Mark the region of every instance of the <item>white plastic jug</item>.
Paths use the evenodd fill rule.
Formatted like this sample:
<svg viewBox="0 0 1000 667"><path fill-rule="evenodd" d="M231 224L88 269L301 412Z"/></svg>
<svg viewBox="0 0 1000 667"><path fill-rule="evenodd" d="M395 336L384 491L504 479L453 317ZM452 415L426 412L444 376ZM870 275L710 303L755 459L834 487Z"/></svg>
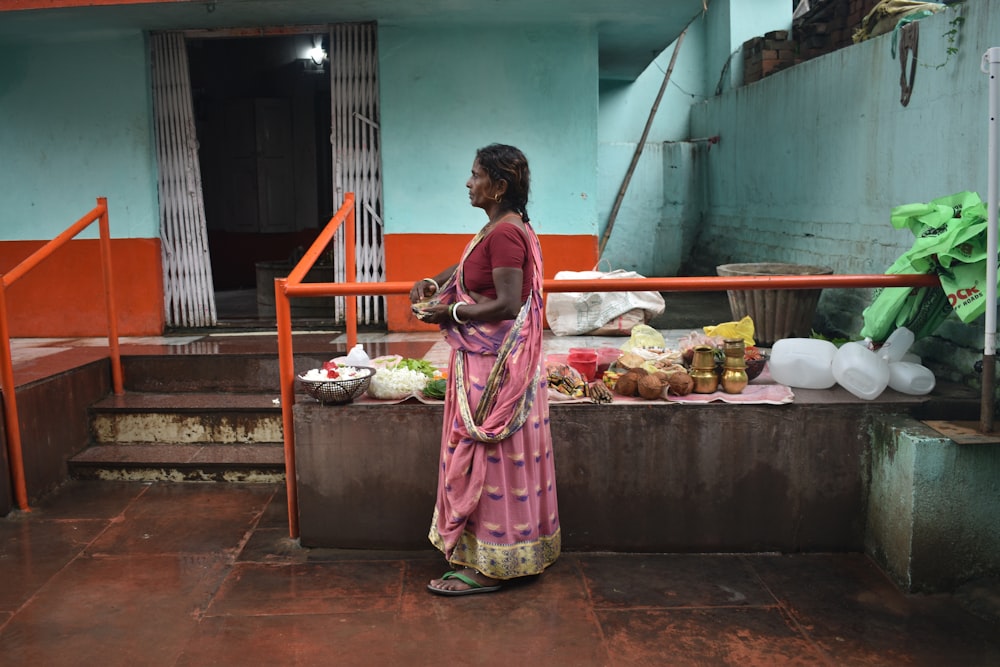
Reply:
<svg viewBox="0 0 1000 667"><path fill-rule="evenodd" d="M904 356L908 352L914 341L915 337L912 331L905 327L899 327L893 331L878 350L878 355L890 363L902 361Z"/></svg>
<svg viewBox="0 0 1000 667"><path fill-rule="evenodd" d="M836 383L832 373L832 362L837 351L835 344L825 340L806 338L785 338L774 342L768 362L770 373L775 382L792 387L814 389L828 389Z"/></svg>
<svg viewBox="0 0 1000 667"><path fill-rule="evenodd" d="M878 397L889 384L889 363L862 343L856 342L849 342L842 345L837 351L832 364L833 375L837 383L857 397L866 400L872 400Z"/></svg>
<svg viewBox="0 0 1000 667"><path fill-rule="evenodd" d="M888 385L891 388L902 393L914 395L924 395L933 390L936 382L934 374L929 368L917 363L904 362L889 363L890 375Z"/></svg>

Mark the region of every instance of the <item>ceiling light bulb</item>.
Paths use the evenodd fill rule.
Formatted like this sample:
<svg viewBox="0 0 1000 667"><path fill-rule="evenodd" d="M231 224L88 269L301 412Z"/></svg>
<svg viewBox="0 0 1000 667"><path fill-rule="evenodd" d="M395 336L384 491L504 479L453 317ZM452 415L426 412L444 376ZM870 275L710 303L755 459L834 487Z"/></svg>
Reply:
<svg viewBox="0 0 1000 667"><path fill-rule="evenodd" d="M313 60L314 63L319 64L323 62L326 58L326 53L321 46L315 46L308 50L307 55L309 57Z"/></svg>

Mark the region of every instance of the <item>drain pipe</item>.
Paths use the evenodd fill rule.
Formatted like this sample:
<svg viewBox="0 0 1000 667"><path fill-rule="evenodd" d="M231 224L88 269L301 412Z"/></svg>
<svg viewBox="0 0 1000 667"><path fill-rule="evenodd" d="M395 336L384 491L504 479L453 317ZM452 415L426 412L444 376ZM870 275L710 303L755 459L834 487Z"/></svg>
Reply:
<svg viewBox="0 0 1000 667"><path fill-rule="evenodd" d="M992 47L984 54L981 70L989 75L988 192L988 211L985 331L983 361L982 389L980 415L980 432L985 434L992 432L994 419L994 391L996 371L995 361L997 314L997 271L998 249L997 229L998 219L998 193L997 189L998 169L998 115L1000 111L1000 47Z"/></svg>
<svg viewBox="0 0 1000 667"><path fill-rule="evenodd" d="M650 111L647 121L631 162L612 208L611 212L598 249L598 260L602 256L609 239L618 213L624 197L642 152L652 124L668 83L671 77L678 53L686 33L686 28L677 38L665 76Z"/></svg>

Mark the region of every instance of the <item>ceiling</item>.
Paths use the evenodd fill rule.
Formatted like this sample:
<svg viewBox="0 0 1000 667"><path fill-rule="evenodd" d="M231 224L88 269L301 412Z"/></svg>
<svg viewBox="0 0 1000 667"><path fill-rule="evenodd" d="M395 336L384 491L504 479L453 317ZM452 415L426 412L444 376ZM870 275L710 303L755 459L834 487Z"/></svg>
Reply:
<svg viewBox="0 0 1000 667"><path fill-rule="evenodd" d="M0 41L14 42L58 36L63 41L69 33L84 37L124 30L156 30L265 28L345 22L376 21L387 24L402 22L469 25L534 25L541 26L563 23L595 27L599 36L599 66L602 79L634 80L659 53L673 42L688 24L703 11L709 0L216 0L170 0L149 3L142 0L17 0L17 10L0 11Z"/></svg>

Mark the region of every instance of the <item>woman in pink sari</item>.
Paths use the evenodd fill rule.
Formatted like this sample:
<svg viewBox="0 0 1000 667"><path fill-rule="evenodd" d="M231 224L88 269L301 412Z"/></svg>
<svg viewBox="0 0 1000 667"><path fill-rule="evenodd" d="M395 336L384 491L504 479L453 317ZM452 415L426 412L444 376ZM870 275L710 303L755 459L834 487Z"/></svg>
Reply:
<svg viewBox="0 0 1000 667"><path fill-rule="evenodd" d="M437 497L429 539L444 554L453 569L428 584L429 591L443 595L465 595L499 590L505 580L539 574L556 560L561 549L554 466L542 348L542 263L539 242L530 224L526 209L530 179L527 158L513 146L494 144L478 150L467 185L471 205L483 209L489 220L470 242L458 264L415 284L409 296L420 319L439 324L451 349L445 404Z"/></svg>

